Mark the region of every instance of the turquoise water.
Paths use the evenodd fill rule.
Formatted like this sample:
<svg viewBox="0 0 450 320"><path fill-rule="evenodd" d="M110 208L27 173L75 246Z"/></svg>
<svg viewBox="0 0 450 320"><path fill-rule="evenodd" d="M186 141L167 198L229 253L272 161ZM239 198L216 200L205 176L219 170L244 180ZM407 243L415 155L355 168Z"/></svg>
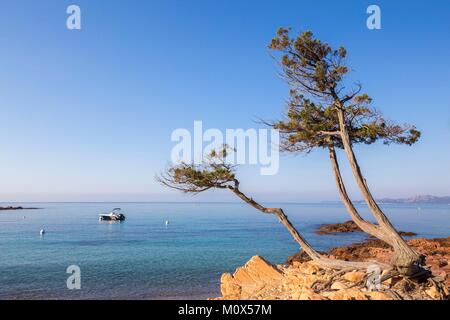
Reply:
<svg viewBox="0 0 450 320"><path fill-rule="evenodd" d="M297 252L298 247L274 216L262 214L243 204L220 203L216 204L198 203L38 203L25 206L44 208L40 210L0 211L0 299L180 299L184 298L199 299L218 296L220 276L223 272L231 272L254 255L261 255L274 263L283 263L288 256ZM365 237L359 233L341 235L319 236L313 232L320 224L349 220L344 208L337 204L270 204L283 208L297 227L317 249L324 250L361 240ZM388 205L383 207L399 230L418 232L421 237L442 237L450 235L450 206L440 205L413 206L403 205ZM78 265L81 269L82 290L68 290L66 286L67 277L66 270L69 265ZM98 215L115 207L121 207L128 218L124 223L98 222ZM43 238L38 233L43 227L47 232ZM361 207L362 212L367 212L366 207ZM169 226L165 226L166 219L170 221Z"/></svg>

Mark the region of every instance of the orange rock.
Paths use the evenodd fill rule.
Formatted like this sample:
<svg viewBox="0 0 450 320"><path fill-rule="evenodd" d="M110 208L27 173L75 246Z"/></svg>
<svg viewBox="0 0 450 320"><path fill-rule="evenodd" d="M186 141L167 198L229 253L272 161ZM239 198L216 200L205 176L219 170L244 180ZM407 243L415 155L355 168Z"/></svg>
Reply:
<svg viewBox="0 0 450 320"><path fill-rule="evenodd" d="M233 275L228 273L223 274L221 278L221 286L222 298L227 300L234 299L290 299L313 300L323 299L340 300L393 300L391 296L383 292L367 292L358 288L348 288L351 284L359 282L364 278L365 273L358 271L349 272L336 279L332 286L335 291L316 293L310 288L315 282L324 283L331 279L331 275L336 272L322 268L312 261L298 260L292 260L289 265L275 266L258 256L254 256L242 267L238 268ZM450 286L450 237L443 239L415 239L407 242L418 252L427 255L427 263L435 276L441 276L445 281L445 285ZM372 240L367 243L347 247L337 248L332 251L334 256L338 259L347 259L353 261L373 261L388 262L393 251L381 242ZM392 278L382 283L384 287L396 290L402 288L402 278ZM438 299L440 295L438 290L434 287L428 287L426 291L422 288L421 296L425 298ZM445 295L449 295L446 287Z"/></svg>
<svg viewBox="0 0 450 320"><path fill-rule="evenodd" d="M438 300L436 299L440 299L440 297L441 297L439 292L435 286L433 284L433 286L429 288L429 289L425 291L427 295L433 299Z"/></svg>
<svg viewBox="0 0 450 320"><path fill-rule="evenodd" d="M331 300L368 300L368 297L362 292L356 289L346 289L337 291L329 292L325 292L321 294Z"/></svg>
<svg viewBox="0 0 450 320"><path fill-rule="evenodd" d="M307 290L302 290L292 297L296 300L326 300L328 299L321 295L316 293L311 289L305 289Z"/></svg>
<svg viewBox="0 0 450 320"><path fill-rule="evenodd" d="M302 273L309 274L311 275L315 274L321 269L316 263L312 261L309 261L304 263L299 266Z"/></svg>
<svg viewBox="0 0 450 320"><path fill-rule="evenodd" d="M222 275L221 280L221 293L224 298L233 300L238 299L241 294L242 290L241 286L240 286L234 282L232 275L228 273L226 273Z"/></svg>
<svg viewBox="0 0 450 320"><path fill-rule="evenodd" d="M345 283L337 281L338 282L334 282L331 286L331 289L334 290L340 290L350 288L348 287L350 286Z"/></svg>
<svg viewBox="0 0 450 320"><path fill-rule="evenodd" d="M221 278L221 290L222 294L225 299L247 299L251 298L256 294L263 290L267 286L275 286L281 284L283 277L283 273L281 272L274 266L259 256L254 256L242 267L237 269L235 273L232 275L228 273L223 274Z"/></svg>
<svg viewBox="0 0 450 320"><path fill-rule="evenodd" d="M280 281L283 277L283 273L273 265L268 262L259 256L254 256L246 263L244 267L238 269L233 276L238 282L241 281L245 283L252 281L265 283L269 283L275 281Z"/></svg>
<svg viewBox="0 0 450 320"><path fill-rule="evenodd" d="M366 274L363 272L357 271L353 271L345 274L344 274L342 278L350 282L357 283L363 280Z"/></svg>
<svg viewBox="0 0 450 320"><path fill-rule="evenodd" d="M393 297L383 292L373 291L372 292L368 292L364 294L369 297L370 300L394 300Z"/></svg>

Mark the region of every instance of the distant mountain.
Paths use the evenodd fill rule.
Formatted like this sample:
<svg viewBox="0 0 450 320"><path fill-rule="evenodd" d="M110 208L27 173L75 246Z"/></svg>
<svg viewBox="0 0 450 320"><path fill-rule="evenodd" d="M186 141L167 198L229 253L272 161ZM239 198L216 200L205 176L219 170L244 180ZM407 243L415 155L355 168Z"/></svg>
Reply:
<svg viewBox="0 0 450 320"><path fill-rule="evenodd" d="M382 203L406 203L404 204L411 203L432 204L450 204L450 196L441 197L429 195L420 195L415 197L407 198L403 198L397 199L387 198L377 199L377 202ZM365 202L363 201L357 201L360 202Z"/></svg>

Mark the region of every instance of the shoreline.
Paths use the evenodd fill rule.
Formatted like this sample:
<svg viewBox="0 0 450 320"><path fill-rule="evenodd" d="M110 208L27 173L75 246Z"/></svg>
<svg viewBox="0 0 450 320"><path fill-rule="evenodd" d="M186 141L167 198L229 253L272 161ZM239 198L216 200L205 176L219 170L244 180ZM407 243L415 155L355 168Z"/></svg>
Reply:
<svg viewBox="0 0 450 320"><path fill-rule="evenodd" d="M348 269L343 273L324 268L312 260L301 251L293 256L289 257L285 264L274 265L260 256L254 256L243 266L236 269L234 273L224 273L221 278L221 296L211 300L446 300L450 299L450 237L430 239L420 238L408 240L408 244L420 253L426 255L426 264L433 275L426 281L413 282L409 279L400 275L394 275L379 283L379 288L367 288L367 277L372 275L362 270ZM379 262L386 263L390 260L393 253L392 249L380 241L368 239L362 243L335 248L329 251L330 258L355 261L362 261L369 262L375 260Z"/></svg>

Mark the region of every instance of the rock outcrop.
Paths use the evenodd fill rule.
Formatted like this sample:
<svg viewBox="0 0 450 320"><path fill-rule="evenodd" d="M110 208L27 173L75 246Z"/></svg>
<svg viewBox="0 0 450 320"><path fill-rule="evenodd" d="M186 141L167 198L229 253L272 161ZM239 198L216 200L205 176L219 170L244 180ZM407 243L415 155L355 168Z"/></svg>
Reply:
<svg viewBox="0 0 450 320"><path fill-rule="evenodd" d="M430 267L433 274L443 279L447 287L450 287L450 267L449 263L450 259L450 237L446 238L430 239L419 238L409 240L408 244L416 250L417 252L426 256L426 265ZM368 240L368 241L361 243L348 246L335 248L330 251L330 254L337 259L340 259L350 261L365 261L376 260L380 262L388 263L392 254L391 248L383 242L379 240Z"/></svg>
<svg viewBox="0 0 450 320"><path fill-rule="evenodd" d="M362 231L354 221L350 220L342 223L326 224L321 225L316 231L316 233L320 235L324 235L336 233L343 233L362 232ZM413 232L408 232L400 231L399 234L404 237L410 237L417 236L417 234Z"/></svg>
<svg viewBox="0 0 450 320"><path fill-rule="evenodd" d="M39 208L27 208L20 206L8 206L6 207L0 207L0 211L4 211L17 210L35 210Z"/></svg>
<svg viewBox="0 0 450 320"><path fill-rule="evenodd" d="M347 221L343 223L327 224L321 225L316 231L317 234L321 235L335 233L339 233L358 232L362 232L362 230L357 226L355 222L351 221Z"/></svg>
<svg viewBox="0 0 450 320"><path fill-rule="evenodd" d="M221 280L222 285L221 290L222 295L227 297L230 299L251 299L255 296L257 296L259 292L277 285L283 278L283 272L269 263L261 257L256 256L251 259L242 267L237 269L233 275L226 273L222 275Z"/></svg>
<svg viewBox="0 0 450 320"><path fill-rule="evenodd" d="M427 261L435 277L421 283L414 282L409 279L398 277L389 278L383 282L374 290L369 290L365 285L367 276L365 272L355 270L338 273L333 270L322 268L314 262L307 259L301 254L290 258L286 264L275 266L259 256L252 257L244 266L237 269L234 274L226 273L222 275L221 284L222 300L384 300L407 299L421 299L425 300L448 299L449 295L449 276L450 238L429 240L425 239L412 239L408 243L418 251L427 255ZM391 255L390 249L375 241L371 241L364 246L360 244L356 246L332 249L331 253L337 258L345 257L354 260L367 261L370 256L370 260L387 261Z"/></svg>

